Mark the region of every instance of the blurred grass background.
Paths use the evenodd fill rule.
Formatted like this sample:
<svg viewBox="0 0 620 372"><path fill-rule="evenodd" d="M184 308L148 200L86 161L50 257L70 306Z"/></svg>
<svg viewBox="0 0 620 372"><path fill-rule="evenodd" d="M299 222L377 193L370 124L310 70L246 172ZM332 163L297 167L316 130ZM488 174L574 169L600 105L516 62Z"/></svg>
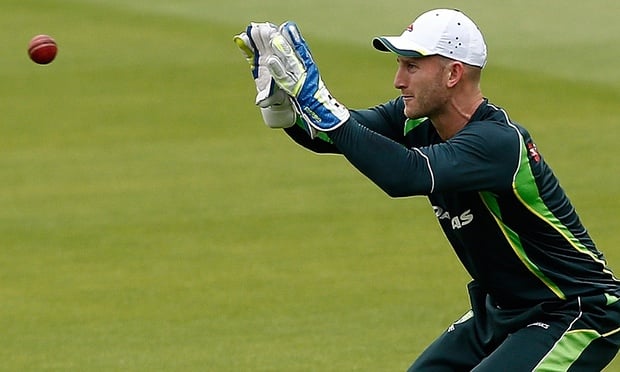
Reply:
<svg viewBox="0 0 620 372"><path fill-rule="evenodd" d="M296 146L284 134L265 128L253 103L254 89L245 64L231 38L251 21L297 21L308 40L331 92L350 107L367 107L398 95L391 83L396 66L391 56L373 51L369 39L380 34L397 34L420 13L434 7L459 7L475 19L487 37L490 58L484 75L483 92L528 128L568 192L586 225L614 268L620 268L617 228L618 193L618 101L620 94L618 3L601 6L575 1L416 1L315 1L311 2L160 0L4 0L0 5L0 226L0 371L236 371L404 371L417 354L468 307L465 286L468 278L443 237L425 198L390 199L339 157L314 155ZM60 45L58 59L48 66L38 66L27 60L28 39L41 32L54 36ZM614 362L607 371L620 371L620 363Z"/></svg>

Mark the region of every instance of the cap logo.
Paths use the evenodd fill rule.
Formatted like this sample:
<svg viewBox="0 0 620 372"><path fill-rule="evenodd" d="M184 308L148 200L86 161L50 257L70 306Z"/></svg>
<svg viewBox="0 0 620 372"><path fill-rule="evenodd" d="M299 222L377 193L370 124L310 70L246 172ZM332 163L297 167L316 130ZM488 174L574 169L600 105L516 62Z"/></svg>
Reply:
<svg viewBox="0 0 620 372"><path fill-rule="evenodd" d="M407 25L406 31L410 32L413 31L413 23L411 24L408 26Z"/></svg>

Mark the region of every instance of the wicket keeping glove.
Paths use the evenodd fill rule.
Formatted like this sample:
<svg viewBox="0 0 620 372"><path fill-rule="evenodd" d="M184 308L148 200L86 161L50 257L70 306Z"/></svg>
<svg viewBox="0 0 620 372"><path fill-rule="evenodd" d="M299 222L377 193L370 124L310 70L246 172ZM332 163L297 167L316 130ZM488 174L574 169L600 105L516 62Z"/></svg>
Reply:
<svg viewBox="0 0 620 372"><path fill-rule="evenodd" d="M270 74L266 65L266 59L271 52L270 45L271 37L277 32L277 28L274 24L268 23L251 23L244 32L238 35L234 36L233 40L240 50L250 66L251 72L256 85L257 93L255 104L260 108L263 120L268 127L273 128L287 128L295 124L296 115L288 95L275 84Z"/></svg>
<svg viewBox="0 0 620 372"><path fill-rule="evenodd" d="M274 53L267 57L267 66L275 82L279 86L291 96L299 114L310 127L320 132L330 131L336 129L347 121L350 116L348 109L337 101L330 93L324 84L309 49L298 28L294 22L288 21L281 25L278 33L272 36L271 45Z"/></svg>

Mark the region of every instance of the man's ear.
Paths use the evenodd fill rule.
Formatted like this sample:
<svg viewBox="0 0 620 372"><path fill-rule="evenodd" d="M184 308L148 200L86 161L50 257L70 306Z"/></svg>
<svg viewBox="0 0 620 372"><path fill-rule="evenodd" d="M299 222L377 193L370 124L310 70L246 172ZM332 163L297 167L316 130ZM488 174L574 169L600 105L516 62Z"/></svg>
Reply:
<svg viewBox="0 0 620 372"><path fill-rule="evenodd" d="M461 62L455 61L448 64L448 77L447 86L450 88L454 87L463 77L465 67Z"/></svg>

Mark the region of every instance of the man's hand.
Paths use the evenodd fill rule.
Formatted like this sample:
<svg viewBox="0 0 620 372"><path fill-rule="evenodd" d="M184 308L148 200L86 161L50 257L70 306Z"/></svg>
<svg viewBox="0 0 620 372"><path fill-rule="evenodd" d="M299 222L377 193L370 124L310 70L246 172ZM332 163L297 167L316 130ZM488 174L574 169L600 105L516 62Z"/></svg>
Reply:
<svg viewBox="0 0 620 372"><path fill-rule="evenodd" d="M296 24L290 21L281 25L278 33L272 34L270 43L273 51L266 59L267 66L276 84L293 97L298 111L303 117L305 122L318 131L329 131L337 128L349 119L350 115L349 110L333 98L321 79L318 69L313 59L309 49Z"/></svg>
<svg viewBox="0 0 620 372"><path fill-rule="evenodd" d="M277 31L277 27L270 23L252 23L247 27L246 31L234 36L233 40L240 50L250 66L251 72L256 85L257 94L255 104L260 107L264 122L271 128L286 128L294 125L296 116L290 100L286 93L281 90L274 82L270 74L266 65L266 59L271 53L270 42L272 37Z"/></svg>

